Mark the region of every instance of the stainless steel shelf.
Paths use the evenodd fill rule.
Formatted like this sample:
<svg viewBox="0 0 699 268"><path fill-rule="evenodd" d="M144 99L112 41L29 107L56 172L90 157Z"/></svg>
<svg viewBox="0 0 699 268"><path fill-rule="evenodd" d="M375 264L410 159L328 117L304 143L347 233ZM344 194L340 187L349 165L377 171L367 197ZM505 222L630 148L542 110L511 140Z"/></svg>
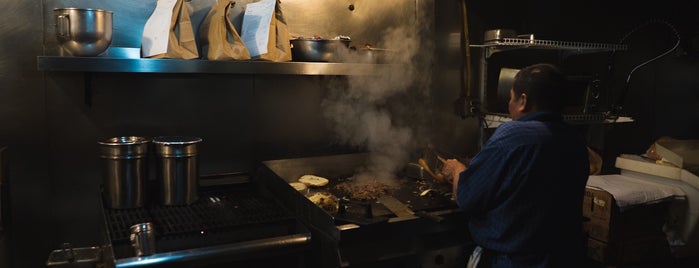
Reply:
<svg viewBox="0 0 699 268"><path fill-rule="evenodd" d="M282 62L250 61L224 61L165 59L125 58L90 57L37 56L37 70L44 71L75 72L105 72L128 73L200 73L223 74L242 74L246 75L259 74L304 75L375 75L380 74L382 69L398 67L394 64L335 63L313 62Z"/></svg>

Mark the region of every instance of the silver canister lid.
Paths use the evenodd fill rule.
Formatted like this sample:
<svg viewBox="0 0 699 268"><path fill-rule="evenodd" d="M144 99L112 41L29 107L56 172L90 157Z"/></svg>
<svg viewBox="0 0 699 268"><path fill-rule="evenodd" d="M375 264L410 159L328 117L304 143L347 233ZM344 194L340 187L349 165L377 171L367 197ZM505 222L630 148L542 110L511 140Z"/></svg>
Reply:
<svg viewBox="0 0 699 268"><path fill-rule="evenodd" d="M145 137L133 136L120 136L106 139L98 142L99 146L99 156L102 158L120 159L139 158L147 157L147 152L149 140Z"/></svg>
<svg viewBox="0 0 699 268"><path fill-rule="evenodd" d="M165 157L178 157L193 156L197 155L197 144L203 141L200 137L182 136L161 136L153 139L152 142L155 147L155 151L157 155Z"/></svg>

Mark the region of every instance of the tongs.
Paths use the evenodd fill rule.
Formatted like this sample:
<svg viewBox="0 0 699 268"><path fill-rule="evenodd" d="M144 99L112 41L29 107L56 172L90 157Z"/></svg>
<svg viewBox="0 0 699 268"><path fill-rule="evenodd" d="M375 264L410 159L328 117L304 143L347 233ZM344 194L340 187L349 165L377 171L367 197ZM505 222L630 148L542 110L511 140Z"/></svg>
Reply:
<svg viewBox="0 0 699 268"><path fill-rule="evenodd" d="M431 176L438 181L443 182L445 181L443 174L433 172L432 170L427 163L425 159L421 158L418 159L418 164ZM444 158L439 157L438 159L443 163L447 160L442 159Z"/></svg>

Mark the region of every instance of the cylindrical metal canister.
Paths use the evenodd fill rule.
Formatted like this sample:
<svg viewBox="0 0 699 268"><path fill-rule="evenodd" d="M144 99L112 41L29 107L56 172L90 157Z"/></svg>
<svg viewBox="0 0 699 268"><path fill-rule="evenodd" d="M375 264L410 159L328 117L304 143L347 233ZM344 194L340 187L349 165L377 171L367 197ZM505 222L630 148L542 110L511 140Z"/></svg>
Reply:
<svg viewBox="0 0 699 268"><path fill-rule="evenodd" d="M130 234L129 238L135 254L138 257L152 255L156 252L155 247L155 231L153 226L151 222L146 222L133 225L130 228Z"/></svg>
<svg viewBox="0 0 699 268"><path fill-rule="evenodd" d="M147 176L147 156L149 140L143 137L128 136L110 138L99 142L99 156L101 159L101 166L103 194L107 207L117 209L134 208L141 207L145 204L145 200Z"/></svg>
<svg viewBox="0 0 699 268"><path fill-rule="evenodd" d="M165 205L190 205L198 199L198 190L199 168L197 144L203 141L197 137L189 137L171 136L169 137L158 137L153 139L156 158L157 176L157 182L160 194L160 204Z"/></svg>

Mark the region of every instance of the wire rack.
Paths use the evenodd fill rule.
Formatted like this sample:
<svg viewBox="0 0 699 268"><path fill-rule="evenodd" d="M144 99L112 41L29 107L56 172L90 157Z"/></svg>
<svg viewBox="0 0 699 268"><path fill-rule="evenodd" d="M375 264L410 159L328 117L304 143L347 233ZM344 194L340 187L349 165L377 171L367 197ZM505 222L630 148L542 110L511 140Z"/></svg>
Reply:
<svg viewBox="0 0 699 268"><path fill-rule="evenodd" d="M484 46L511 46L524 47L548 49L560 49L583 50L626 50L628 46L621 44L591 43L585 42L563 41L531 39L515 38L504 38L501 40L497 40L486 43Z"/></svg>

